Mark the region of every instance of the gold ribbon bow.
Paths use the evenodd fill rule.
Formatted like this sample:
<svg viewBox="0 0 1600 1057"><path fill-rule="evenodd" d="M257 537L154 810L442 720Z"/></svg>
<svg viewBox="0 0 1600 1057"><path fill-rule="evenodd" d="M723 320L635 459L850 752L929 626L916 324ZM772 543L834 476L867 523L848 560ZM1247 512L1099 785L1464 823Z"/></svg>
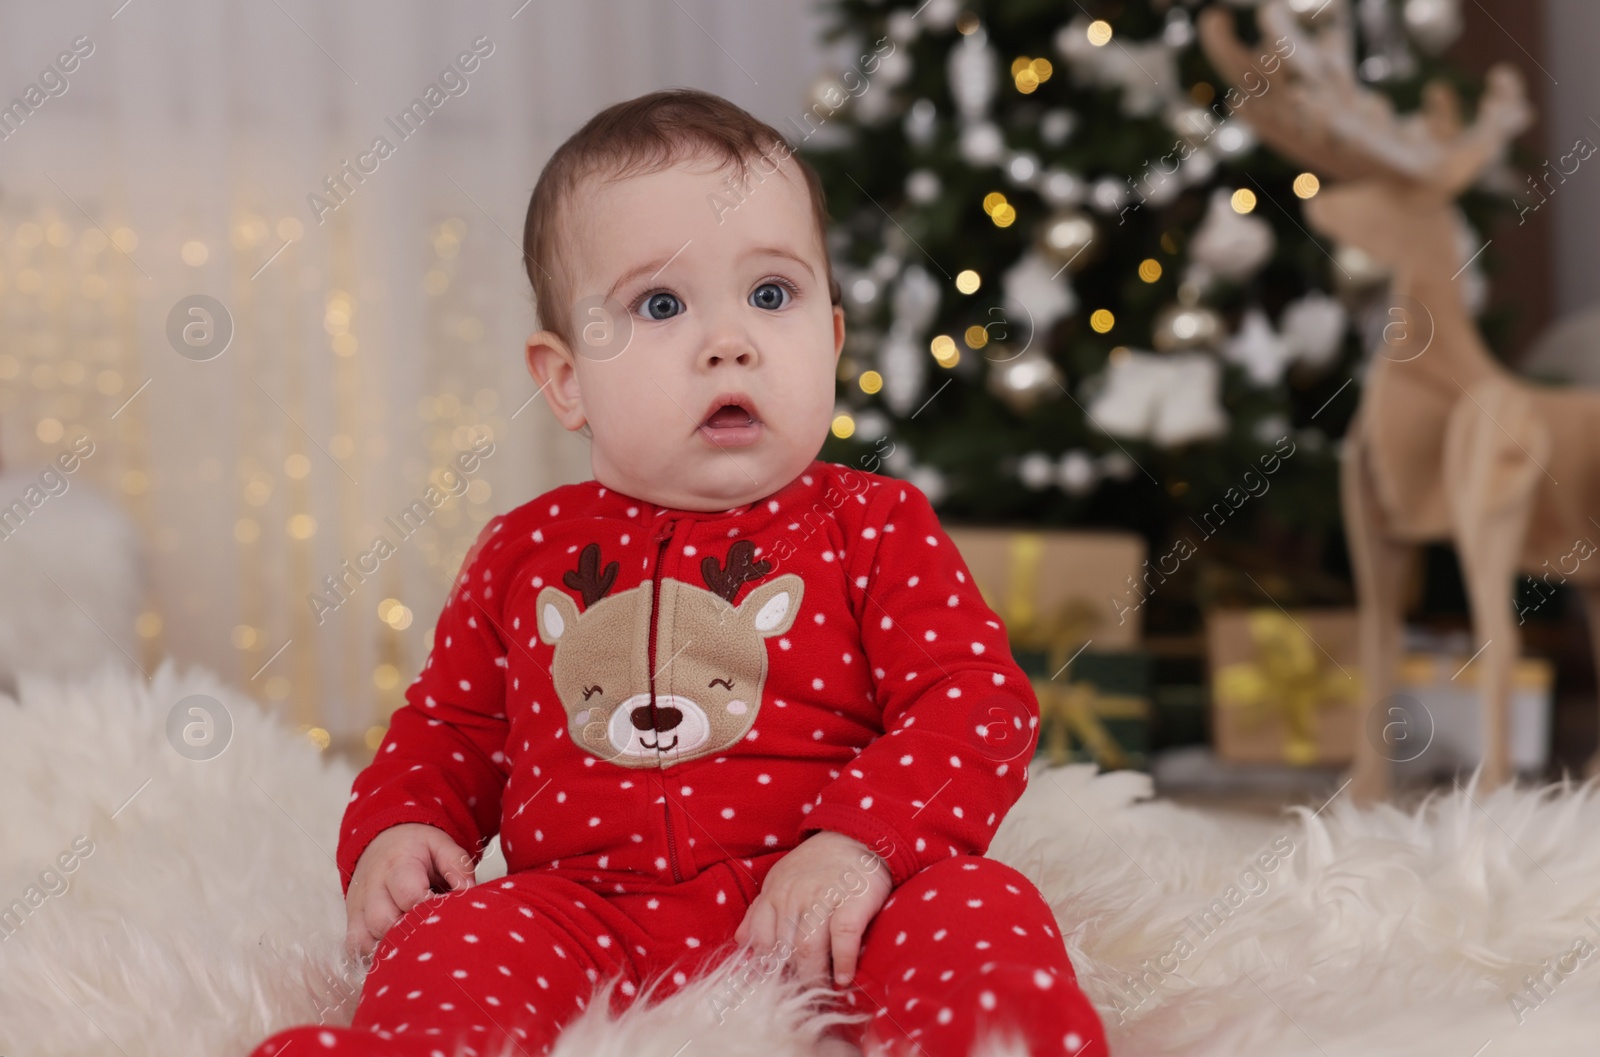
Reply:
<svg viewBox="0 0 1600 1057"><path fill-rule="evenodd" d="M1214 690L1219 707L1236 710L1248 728L1257 728L1274 715L1282 720L1286 736L1284 753L1287 763L1303 766L1317 762L1318 754L1314 722L1316 707L1326 702L1355 704L1359 699L1359 685L1356 678L1324 666L1313 641L1290 617L1276 610L1262 609L1250 612L1248 623L1258 660L1221 666L1214 676Z"/></svg>
<svg viewBox="0 0 1600 1057"><path fill-rule="evenodd" d="M1020 532L1010 536L1008 589L1004 603L997 603L980 584L980 591L987 605L1002 614L1010 641L1017 647L1047 651L1050 659L1050 672L1057 673L1077 649L1090 640L1101 619L1100 611L1082 596L1069 598L1041 617L1035 599L1040 581L1038 569L1043 550L1043 540L1039 534Z"/></svg>
<svg viewBox="0 0 1600 1057"><path fill-rule="evenodd" d="M1069 735L1073 735L1088 748L1102 769L1113 770L1128 767L1128 756L1102 722L1102 716L1144 718L1148 707L1143 699L1127 695L1103 695L1088 683L1062 683L1034 679L1033 684L1040 701L1041 722L1045 731L1045 750L1053 767L1069 762L1071 745Z"/></svg>
<svg viewBox="0 0 1600 1057"><path fill-rule="evenodd" d="M980 592L990 608L1003 615L1009 640L1015 647L1046 652L1050 677L1031 680L1039 701L1046 750L1053 766L1069 762L1071 734L1088 747L1102 767L1108 770L1128 766L1127 755L1101 721L1101 714L1143 715L1144 702L1137 698L1099 694L1091 685L1056 682L1070 659L1090 641L1101 620L1101 611L1084 597L1070 597L1042 616L1035 600L1041 580L1039 571L1043 550L1043 537L1037 533L1017 532L1008 541L1008 581L1005 601L998 603L980 584Z"/></svg>

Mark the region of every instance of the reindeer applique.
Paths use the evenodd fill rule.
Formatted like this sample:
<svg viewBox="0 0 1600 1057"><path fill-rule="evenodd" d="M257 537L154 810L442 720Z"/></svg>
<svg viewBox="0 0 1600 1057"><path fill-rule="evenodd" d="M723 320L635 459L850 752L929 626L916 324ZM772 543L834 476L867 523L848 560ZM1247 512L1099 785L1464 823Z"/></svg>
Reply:
<svg viewBox="0 0 1600 1057"><path fill-rule="evenodd" d="M773 567L767 560L753 561L753 543L744 539L731 544L725 566L708 554L699 566L707 587L667 577L656 587L651 580L607 597L619 567L614 560L601 569L599 544L591 542L580 553L577 569L565 572L563 582L583 597L582 614L567 593L552 585L544 587L535 601L541 640L555 647L552 670L555 689L566 711L572 743L602 759L630 768L666 766L722 751L745 737L759 712L769 662L764 639L786 632L796 619L804 585L799 575L787 574L753 589L737 607L730 606L741 585L765 575ZM656 620L658 667L652 710L650 644L650 620Z"/></svg>

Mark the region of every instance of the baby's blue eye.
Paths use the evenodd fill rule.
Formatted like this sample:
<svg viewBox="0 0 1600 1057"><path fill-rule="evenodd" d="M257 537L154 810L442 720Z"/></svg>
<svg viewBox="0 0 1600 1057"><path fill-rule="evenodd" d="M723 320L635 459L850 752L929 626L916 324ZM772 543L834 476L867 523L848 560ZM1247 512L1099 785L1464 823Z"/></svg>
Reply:
<svg viewBox="0 0 1600 1057"><path fill-rule="evenodd" d="M660 321L678 314L682 311L682 303L675 295L665 292L657 292L647 296L639 307L643 309L648 319Z"/></svg>
<svg viewBox="0 0 1600 1057"><path fill-rule="evenodd" d="M776 309L784 307L793 298L790 290L780 283L774 282L766 282L757 287L751 294L749 303L755 307L761 308Z"/></svg>

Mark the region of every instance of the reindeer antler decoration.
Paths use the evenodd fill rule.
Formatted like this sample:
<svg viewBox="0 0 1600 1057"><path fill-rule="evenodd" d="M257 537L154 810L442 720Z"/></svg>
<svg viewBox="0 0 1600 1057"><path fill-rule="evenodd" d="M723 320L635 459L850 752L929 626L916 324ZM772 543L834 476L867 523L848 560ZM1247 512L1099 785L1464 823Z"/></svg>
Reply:
<svg viewBox="0 0 1600 1057"><path fill-rule="evenodd" d="M1339 179L1396 178L1428 188L1451 200L1533 119L1519 71L1504 63L1491 69L1474 125L1462 130L1455 95L1443 82L1435 82L1426 94L1420 119L1399 119L1385 96L1362 87L1355 78L1349 26L1329 18L1330 27L1312 37L1280 1L1262 5L1258 17L1264 35L1290 46L1282 63L1259 64L1234 33L1232 11L1211 6L1200 15L1199 35L1208 58L1228 84L1239 84L1264 76L1269 86L1243 103L1239 112L1265 142L1286 156Z"/></svg>
<svg viewBox="0 0 1600 1057"><path fill-rule="evenodd" d="M599 571L599 545L591 541L581 551L577 569L567 571L563 576L563 582L569 587L580 592L586 608L591 607L609 591L615 580L619 567L618 561L611 561L606 567L603 576Z"/></svg>
<svg viewBox="0 0 1600 1057"><path fill-rule="evenodd" d="M709 589L731 604L742 583L758 579L771 571L771 563L765 560L753 561L753 544L748 540L739 540L730 547L726 567L721 567L713 555L706 556L701 563L702 574Z"/></svg>

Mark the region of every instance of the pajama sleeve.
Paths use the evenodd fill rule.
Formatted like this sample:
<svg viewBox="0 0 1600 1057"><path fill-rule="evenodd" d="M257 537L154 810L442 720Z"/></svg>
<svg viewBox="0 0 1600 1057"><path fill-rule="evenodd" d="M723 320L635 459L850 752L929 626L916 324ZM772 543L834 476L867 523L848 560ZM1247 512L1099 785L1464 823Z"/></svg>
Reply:
<svg viewBox="0 0 1600 1057"><path fill-rule="evenodd" d="M888 478L876 489L846 562L851 603L859 619L863 649L872 673L884 732L863 748L837 779L824 786L801 825L800 838L819 828L841 832L875 849L886 861L896 887L922 868L953 855L985 853L1002 817L1022 794L1037 737L1039 706L1031 684L1012 656L1002 621L985 602L956 547L943 530L925 495L908 482Z"/></svg>
<svg viewBox="0 0 1600 1057"><path fill-rule="evenodd" d="M381 830L404 822L426 823L443 830L477 863L482 846L498 829L502 794L509 775L504 750L509 728L505 702L506 646L499 633L502 592L494 577L500 548L491 541L504 522L498 518L487 524L465 559L435 627L432 650L420 674L404 693L407 703L396 710L373 762L357 775L341 826L336 858L345 894L362 851Z"/></svg>

